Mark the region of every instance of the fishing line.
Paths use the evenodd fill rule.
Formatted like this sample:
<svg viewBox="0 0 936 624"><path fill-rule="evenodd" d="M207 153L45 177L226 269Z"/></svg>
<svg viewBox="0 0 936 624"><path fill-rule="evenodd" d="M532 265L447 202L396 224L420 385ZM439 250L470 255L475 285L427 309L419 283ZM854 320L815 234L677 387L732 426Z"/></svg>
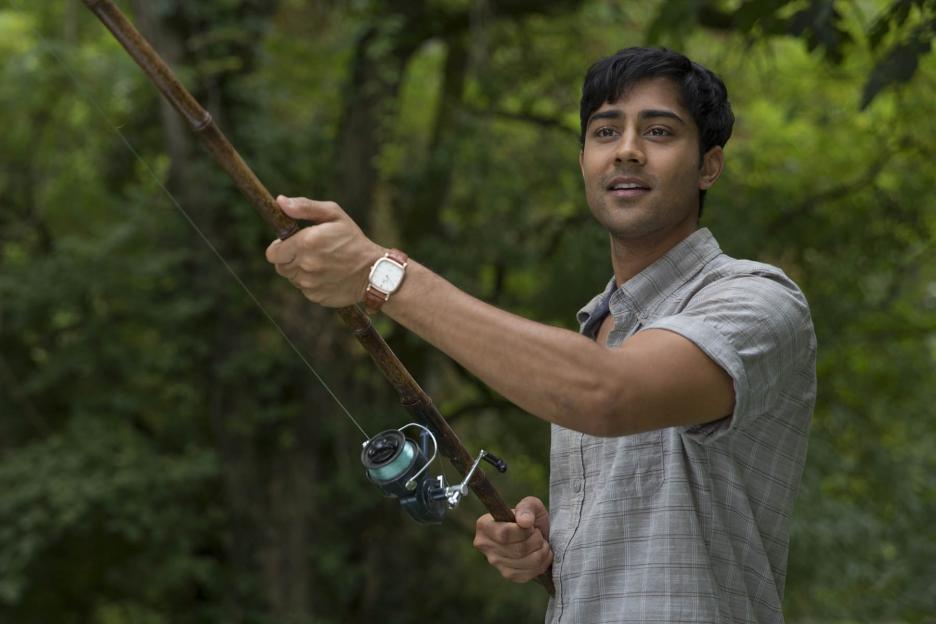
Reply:
<svg viewBox="0 0 936 624"><path fill-rule="evenodd" d="M119 138L146 170L157 185L228 272L278 332L289 346L323 387L352 423L357 427L368 441L370 437L321 376L310 363L286 332L236 272L167 187L163 183L149 164L138 152L119 127L113 124L101 106L84 90L78 77L55 50L53 45L49 44L48 50L66 72L85 101L90 104L104 122ZM44 37L36 36L37 40L49 43Z"/></svg>
<svg viewBox="0 0 936 624"><path fill-rule="evenodd" d="M500 472L506 471L507 463L483 450L475 457L470 454L428 396L386 344L363 311L357 305L338 308L339 315L400 395L401 403L418 421L397 429L388 429L371 438L350 413L285 332L211 242L130 141L83 88L75 72L53 48L51 54L74 82L76 89L146 169L171 202L329 394L366 438L361 451L361 462L369 479L385 493L394 497L414 520L436 524L472 490L498 522L516 522L515 515L479 467L483 460ZM201 135L209 150L262 217L284 238L295 232L299 224L274 207L272 198L203 108L176 78L171 70L111 0L84 0L87 7L92 10L163 94L188 121L193 131L206 133ZM449 486L442 473L432 479L428 467L441 454L448 457L465 480ZM550 594L556 593L551 573L547 571L536 578ZM419 438L415 441L402 432L417 429Z"/></svg>

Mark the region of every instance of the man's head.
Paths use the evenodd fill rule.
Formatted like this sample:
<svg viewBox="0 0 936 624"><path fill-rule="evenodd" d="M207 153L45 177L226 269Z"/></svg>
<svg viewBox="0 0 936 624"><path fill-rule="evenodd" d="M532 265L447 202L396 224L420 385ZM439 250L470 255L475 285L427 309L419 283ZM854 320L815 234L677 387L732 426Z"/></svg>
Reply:
<svg viewBox="0 0 936 624"><path fill-rule="evenodd" d="M715 147L724 147L731 135L734 119L724 83L712 72L681 54L669 50L657 48L626 48L593 64L588 71L583 86L580 108L581 128L580 139L584 148L588 123L593 114L605 104L617 101L638 83L655 78L667 78L676 85L681 96L681 106L688 111L698 130L700 166L704 155ZM699 190L699 216L701 216L705 190Z"/></svg>

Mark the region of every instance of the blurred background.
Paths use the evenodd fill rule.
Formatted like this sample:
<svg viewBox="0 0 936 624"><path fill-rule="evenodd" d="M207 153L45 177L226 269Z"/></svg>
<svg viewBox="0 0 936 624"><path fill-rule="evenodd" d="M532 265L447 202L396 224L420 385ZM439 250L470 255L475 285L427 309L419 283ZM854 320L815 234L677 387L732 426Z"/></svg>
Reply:
<svg viewBox="0 0 936 624"><path fill-rule="evenodd" d="M611 276L606 236L588 214L578 168L578 96L589 63L622 47L651 43L681 49L725 78L738 121L727 149L727 170L707 199L703 220L730 255L775 263L796 279L810 299L820 346L820 389L806 471L796 511L785 601L788 622L936 622L936 375L936 208L932 194L936 173L936 0L555 0L211 0L118 1L214 117L272 192L338 200L378 243L400 247L472 294L531 319L573 328L574 314ZM505 583L470 544L480 504L471 497L440 526L419 526L364 479L359 461L361 434L180 214L163 184L293 340L341 401L371 434L409 422L388 385L332 313L305 302L263 260L271 234L102 25L76 0L7 1L0 8L0 623L162 623L538 622L545 611L542 587ZM547 494L548 426L514 408L420 340L381 318L378 326L472 451L485 447L508 460L510 472L492 477L509 501Z"/></svg>

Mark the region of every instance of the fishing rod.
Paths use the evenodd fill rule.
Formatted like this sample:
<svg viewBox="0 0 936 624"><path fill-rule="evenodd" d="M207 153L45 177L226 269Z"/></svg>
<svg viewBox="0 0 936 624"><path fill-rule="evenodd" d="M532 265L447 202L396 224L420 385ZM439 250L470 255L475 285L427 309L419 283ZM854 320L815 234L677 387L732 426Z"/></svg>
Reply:
<svg viewBox="0 0 936 624"><path fill-rule="evenodd" d="M474 459L434 404L376 330L367 314L356 305L336 309L337 314L370 356L377 367L397 392L402 406L414 417L417 422L384 431L368 439L363 446L361 457L366 476L386 494L398 498L403 508L416 520L422 522L439 522L447 510L456 506L470 488L497 522L517 522L514 514L479 466L483 459L501 472L506 471L506 463L483 450ZM248 201L282 241L301 230L300 224L282 212L273 197L215 123L210 115L181 83L167 64L111 0L82 0L107 28L163 95L184 119ZM456 485L447 485L442 474L434 478L429 477L428 468L439 453L448 459L464 480ZM552 576L549 570L535 579L551 594L555 594ZM419 433L416 443L402 432L414 428Z"/></svg>

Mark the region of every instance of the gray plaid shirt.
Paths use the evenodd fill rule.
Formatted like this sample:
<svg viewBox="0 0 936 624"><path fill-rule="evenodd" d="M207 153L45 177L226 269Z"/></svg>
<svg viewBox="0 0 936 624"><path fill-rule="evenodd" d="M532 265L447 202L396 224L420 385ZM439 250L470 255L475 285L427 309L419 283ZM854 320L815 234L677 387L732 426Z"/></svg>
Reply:
<svg viewBox="0 0 936 624"><path fill-rule="evenodd" d="M662 429L625 437L599 438L553 425L551 452L550 517L556 591L545 620L553 624L675 622L780 622L791 515L806 456L808 430L815 399L815 337L806 300L796 285L777 267L726 257L708 229L700 229L672 249L665 256L617 289L614 280L578 314L582 333L593 338L603 318L610 312L615 322L607 344L614 348L640 330L655 328L673 331L692 341L727 372L734 382L735 406L731 417L703 425Z"/></svg>

